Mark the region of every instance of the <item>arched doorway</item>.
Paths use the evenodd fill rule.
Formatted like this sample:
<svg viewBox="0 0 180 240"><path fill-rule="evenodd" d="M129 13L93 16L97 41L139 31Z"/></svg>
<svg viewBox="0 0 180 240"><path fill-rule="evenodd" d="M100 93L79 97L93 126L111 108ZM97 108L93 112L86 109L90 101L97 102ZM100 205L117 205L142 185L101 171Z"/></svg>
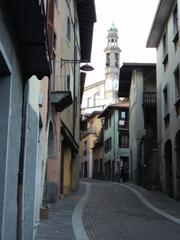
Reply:
<svg viewBox="0 0 180 240"><path fill-rule="evenodd" d="M180 200L180 130L179 130L176 135L175 140L175 146L176 162L176 199L179 200Z"/></svg>
<svg viewBox="0 0 180 240"><path fill-rule="evenodd" d="M165 145L164 148L164 152L165 168L165 192L166 192L168 196L173 197L173 177L172 160L172 144L170 140L168 140Z"/></svg>

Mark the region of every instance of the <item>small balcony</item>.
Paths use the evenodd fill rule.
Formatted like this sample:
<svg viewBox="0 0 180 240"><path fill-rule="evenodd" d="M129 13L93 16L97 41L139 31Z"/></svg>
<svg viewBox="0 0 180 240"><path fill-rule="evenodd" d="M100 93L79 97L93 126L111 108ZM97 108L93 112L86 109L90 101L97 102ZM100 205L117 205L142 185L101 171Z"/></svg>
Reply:
<svg viewBox="0 0 180 240"><path fill-rule="evenodd" d="M118 123L118 128L121 129L126 130L124 129L129 129L129 121L126 119L120 119Z"/></svg>
<svg viewBox="0 0 180 240"><path fill-rule="evenodd" d="M143 105L149 107L155 107L157 102L156 92L144 92L143 95Z"/></svg>

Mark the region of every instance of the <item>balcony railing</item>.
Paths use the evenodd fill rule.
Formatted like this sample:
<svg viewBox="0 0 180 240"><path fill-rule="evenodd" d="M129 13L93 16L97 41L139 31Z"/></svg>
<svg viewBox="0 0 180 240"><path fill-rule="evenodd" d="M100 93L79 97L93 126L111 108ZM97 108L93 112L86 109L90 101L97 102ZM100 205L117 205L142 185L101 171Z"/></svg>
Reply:
<svg viewBox="0 0 180 240"><path fill-rule="evenodd" d="M127 120L120 119L118 125L119 129L129 129L129 121Z"/></svg>
<svg viewBox="0 0 180 240"><path fill-rule="evenodd" d="M143 95L143 104L146 106L155 106L157 102L156 93L157 92L144 92Z"/></svg>

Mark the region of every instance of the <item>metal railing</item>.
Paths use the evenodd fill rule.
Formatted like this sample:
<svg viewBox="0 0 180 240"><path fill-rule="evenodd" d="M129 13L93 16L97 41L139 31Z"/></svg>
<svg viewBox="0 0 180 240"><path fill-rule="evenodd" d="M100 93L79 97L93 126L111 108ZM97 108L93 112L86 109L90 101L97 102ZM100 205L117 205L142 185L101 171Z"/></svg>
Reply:
<svg viewBox="0 0 180 240"><path fill-rule="evenodd" d="M147 106L155 106L157 102L156 92L144 92L143 95L143 104Z"/></svg>

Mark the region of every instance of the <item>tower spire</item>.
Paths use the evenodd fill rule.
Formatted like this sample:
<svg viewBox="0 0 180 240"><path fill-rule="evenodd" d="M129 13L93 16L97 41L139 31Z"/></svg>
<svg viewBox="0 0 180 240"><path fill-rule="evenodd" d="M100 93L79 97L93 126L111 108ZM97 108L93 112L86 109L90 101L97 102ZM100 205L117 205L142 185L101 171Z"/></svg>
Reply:
<svg viewBox="0 0 180 240"><path fill-rule="evenodd" d="M116 26L115 26L113 22L107 32L107 45L104 51L106 56L105 69L105 94L106 98L108 98L110 103L115 103L117 100L118 102L118 88L119 76L120 56L121 49L118 47L118 30Z"/></svg>

